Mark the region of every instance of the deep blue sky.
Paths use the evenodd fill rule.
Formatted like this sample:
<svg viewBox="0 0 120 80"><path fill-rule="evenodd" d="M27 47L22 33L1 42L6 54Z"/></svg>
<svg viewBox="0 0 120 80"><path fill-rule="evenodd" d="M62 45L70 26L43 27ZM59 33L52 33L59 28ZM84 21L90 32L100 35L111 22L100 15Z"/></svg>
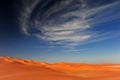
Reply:
<svg viewBox="0 0 120 80"><path fill-rule="evenodd" d="M0 56L10 56L20 58L24 58L42 61L51 62L49 63L65 61L69 62L92 63L100 63L107 62L116 63L120 63L120 11L119 9L120 5L120 1L118 0L58 0L60 1L54 0L35 0L37 1L31 0L4 0L0 1Z"/></svg>

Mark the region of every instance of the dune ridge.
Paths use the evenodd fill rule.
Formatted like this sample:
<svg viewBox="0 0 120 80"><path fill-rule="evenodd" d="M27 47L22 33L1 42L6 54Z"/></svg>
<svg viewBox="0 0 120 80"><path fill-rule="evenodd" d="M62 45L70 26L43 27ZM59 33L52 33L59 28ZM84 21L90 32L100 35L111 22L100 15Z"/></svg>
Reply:
<svg viewBox="0 0 120 80"><path fill-rule="evenodd" d="M14 58L8 56L6 57L2 57L1 55L0 60L0 80L51 80L49 79L56 80L88 80L120 80L120 64L94 64L76 63L64 62L60 62L52 64L46 63L47 62L42 62L24 59Z"/></svg>

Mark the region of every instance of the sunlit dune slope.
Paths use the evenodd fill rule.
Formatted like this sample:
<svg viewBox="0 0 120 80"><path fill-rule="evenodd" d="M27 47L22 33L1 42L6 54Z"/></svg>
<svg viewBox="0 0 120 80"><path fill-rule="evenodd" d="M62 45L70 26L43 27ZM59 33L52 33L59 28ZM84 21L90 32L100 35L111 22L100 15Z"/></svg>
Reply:
<svg viewBox="0 0 120 80"><path fill-rule="evenodd" d="M76 80L83 79L78 77L68 75L64 73L50 69L45 67L45 65L49 65L47 63L41 62L36 62L29 60L16 59L9 57L0 57L0 80L63 80L61 79L68 80Z"/></svg>
<svg viewBox="0 0 120 80"><path fill-rule="evenodd" d="M71 63L60 62L62 63L49 64L44 62L38 62L30 60L25 60L19 59L8 57L0 57L0 80L120 80L120 65L118 64L87 64Z"/></svg>

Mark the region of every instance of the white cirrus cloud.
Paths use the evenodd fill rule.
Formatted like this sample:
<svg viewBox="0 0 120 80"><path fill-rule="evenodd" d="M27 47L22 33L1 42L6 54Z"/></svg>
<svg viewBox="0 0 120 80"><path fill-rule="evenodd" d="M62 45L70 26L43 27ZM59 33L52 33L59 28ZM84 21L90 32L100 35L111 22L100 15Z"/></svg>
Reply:
<svg viewBox="0 0 120 80"><path fill-rule="evenodd" d="M69 45L79 45L84 43L85 44L87 43L102 40L107 38L105 37L109 35L108 33L107 35L105 34L110 32L105 32L101 33L98 31L90 30L94 28L93 24L94 25L114 20L120 17L120 12L116 12L117 10L112 13L110 12L114 9L119 6L120 2L120 1L115 1L110 3L97 6L90 6L90 3L88 3L89 0L67 0L62 0L57 3L57 2L50 6L49 6L52 0L49 0L43 3L42 4L42 0L25 0L27 1L23 1L22 9L20 11L19 21L23 32L28 35L37 37L38 38L46 41L56 43L54 44Z"/></svg>

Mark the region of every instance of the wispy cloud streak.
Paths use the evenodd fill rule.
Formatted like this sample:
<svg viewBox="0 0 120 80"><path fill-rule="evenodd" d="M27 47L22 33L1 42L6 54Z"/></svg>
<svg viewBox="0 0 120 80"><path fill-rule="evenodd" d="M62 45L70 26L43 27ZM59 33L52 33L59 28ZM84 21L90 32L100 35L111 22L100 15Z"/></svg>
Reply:
<svg viewBox="0 0 120 80"><path fill-rule="evenodd" d="M114 2L103 4L98 3L100 2L95 2L97 5L98 6L90 4L94 2L89 2L93 0L59 0L61 1L47 0L44 1L40 0L24 0L26 1L21 0L23 1L22 10L21 8L19 19L22 29L23 32L28 35L37 37L38 38L46 41L51 42L55 44L66 45L76 46L84 43L85 44L89 42L92 42L102 40L107 38L104 38L110 34L105 34L110 32L103 32L102 34L98 34L101 32L92 30L95 26L94 25L100 24L106 22L117 19L120 17L120 10L118 13L117 11L119 10L114 11L114 13L111 13L111 11L120 5L120 1L112 1Z"/></svg>

